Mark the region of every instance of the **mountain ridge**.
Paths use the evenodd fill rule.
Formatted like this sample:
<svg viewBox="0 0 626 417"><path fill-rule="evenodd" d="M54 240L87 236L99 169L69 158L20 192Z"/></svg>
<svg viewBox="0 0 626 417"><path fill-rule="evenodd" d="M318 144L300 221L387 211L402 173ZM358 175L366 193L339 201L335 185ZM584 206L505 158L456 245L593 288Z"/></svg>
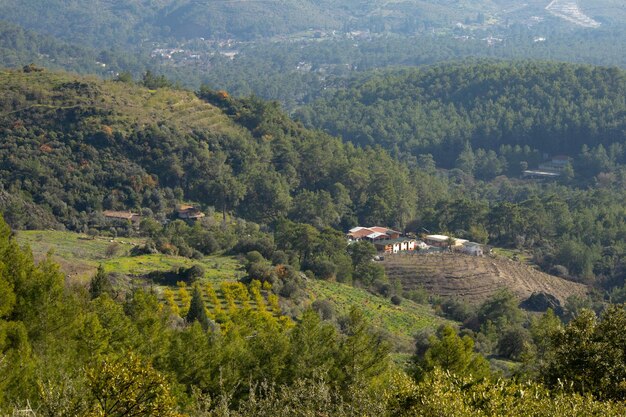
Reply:
<svg viewBox="0 0 626 417"><path fill-rule="evenodd" d="M561 23L575 27L581 23L570 17L573 13L598 25L618 25L626 19L626 9L614 0L587 0L580 4L566 0L565 7L542 0L531 0L521 5L511 0L464 2L439 2L431 0L411 0L387 2L378 1L374 2L350 1L346 2L297 0L277 2L161 0L145 1L81 1L54 0L47 2L6 0L0 4L0 14L7 20L28 28L71 41L79 35L80 42L92 46L140 44L146 40L155 40L201 38L226 39L230 38L249 39L286 35L309 30L330 30L411 33L429 28L452 27L457 24L482 26L486 24L506 27L513 23L527 24L552 18L555 24Z"/></svg>

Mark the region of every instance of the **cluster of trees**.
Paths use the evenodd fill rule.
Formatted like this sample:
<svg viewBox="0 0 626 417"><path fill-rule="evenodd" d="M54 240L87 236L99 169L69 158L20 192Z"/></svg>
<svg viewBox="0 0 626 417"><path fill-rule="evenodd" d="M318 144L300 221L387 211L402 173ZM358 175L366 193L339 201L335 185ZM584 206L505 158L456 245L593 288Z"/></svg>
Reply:
<svg viewBox="0 0 626 417"><path fill-rule="evenodd" d="M396 416L441 415L441 410L456 410L456 415L515 415L524 414L558 415L575 410L584 414L623 415L622 394L624 339L617 334L624 325L624 308L619 305L607 311L601 319L584 312L564 329L558 323L551 334L539 339L549 344L544 383L494 379L466 335L462 340L451 327L430 338L426 351L415 354L420 371L412 377L390 361L388 341L371 329L359 310L352 310L347 316L328 321L309 309L294 322L260 311L243 308L233 312L219 325L209 320L197 287L184 320L158 301L156 295L137 288L123 300L113 299L99 272L88 289L68 283L50 259L35 265L29 250L19 248L5 223L0 223L0 336L0 359L0 412L9 413L29 406L46 415L114 415L207 416L244 415L275 416L324 414L333 415Z"/></svg>
<svg viewBox="0 0 626 417"><path fill-rule="evenodd" d="M578 315L582 309L574 295L563 308L555 301L559 316L550 308L543 314L530 313L519 308L519 299L505 289L495 293L477 307L455 298L449 298L443 301L439 307L446 317L463 323L460 334L449 326L444 326L435 332L431 328L421 332L416 339L415 373L418 377L438 365L442 365L441 361L451 361L446 367L459 374L485 375L489 373L489 366L484 357L505 359L519 363L515 373L530 378L538 378L550 355L547 350L558 348L558 345L550 346L552 337L562 329L562 320L567 321ZM444 355L446 351L450 352L448 358Z"/></svg>
<svg viewBox="0 0 626 417"><path fill-rule="evenodd" d="M460 334L450 326L443 326L434 333L418 335L413 371L418 380L428 377L437 366L460 376L477 379L490 375L489 365L484 356L513 359L521 364L512 372L516 380L530 379L541 382L552 389L589 394L604 400L623 401L626 394L623 389L623 364L616 358L622 355L626 346L617 331L626 321L626 310L623 304L612 304L598 317L592 310L584 309L569 312L569 321L565 326L551 309L541 316L530 316L523 313L512 296L504 291L496 294L477 309L469 314L452 301L448 303L449 311L455 313L458 318L465 315L465 325ZM570 307L575 308L573 300Z"/></svg>

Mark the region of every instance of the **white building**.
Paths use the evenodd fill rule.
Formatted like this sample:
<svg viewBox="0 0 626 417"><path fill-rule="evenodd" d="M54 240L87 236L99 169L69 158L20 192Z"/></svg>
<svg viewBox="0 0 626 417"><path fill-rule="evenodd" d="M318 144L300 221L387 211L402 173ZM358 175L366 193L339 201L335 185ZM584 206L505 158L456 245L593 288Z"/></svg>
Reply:
<svg viewBox="0 0 626 417"><path fill-rule="evenodd" d="M484 255L483 251L483 247L481 244L474 242L464 242L460 252L473 256L482 256Z"/></svg>

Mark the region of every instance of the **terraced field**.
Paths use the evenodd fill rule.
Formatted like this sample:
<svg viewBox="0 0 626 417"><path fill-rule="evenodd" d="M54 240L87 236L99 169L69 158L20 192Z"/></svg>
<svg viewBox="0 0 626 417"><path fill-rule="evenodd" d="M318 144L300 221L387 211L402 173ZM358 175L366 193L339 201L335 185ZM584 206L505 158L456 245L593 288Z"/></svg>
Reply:
<svg viewBox="0 0 626 417"><path fill-rule="evenodd" d="M238 132L242 130L217 108L201 100L189 91L166 89L149 90L134 84L111 81L104 81L94 77L83 77L80 83L72 74L48 72L26 73L19 71L6 70L0 72L0 90L14 92L19 96L38 94L38 104L27 104L23 107L4 112L0 108L0 115L5 116L33 112L53 116L58 112L69 111L75 109L87 110L97 116L83 118L83 123L98 126L105 120L112 131L124 132L133 130L137 126L163 124L164 122L182 132L191 132L195 130L208 128L217 133Z"/></svg>
<svg viewBox="0 0 626 417"><path fill-rule="evenodd" d="M525 264L498 257L473 257L461 254L442 253L442 254L386 256L383 264L389 277L400 279L405 290L422 287L430 293L446 297L455 296L472 303L480 303L501 288L507 288L521 299L525 299L535 292L544 292L553 295L563 303L570 295L584 295L588 290L586 286L543 273Z"/></svg>

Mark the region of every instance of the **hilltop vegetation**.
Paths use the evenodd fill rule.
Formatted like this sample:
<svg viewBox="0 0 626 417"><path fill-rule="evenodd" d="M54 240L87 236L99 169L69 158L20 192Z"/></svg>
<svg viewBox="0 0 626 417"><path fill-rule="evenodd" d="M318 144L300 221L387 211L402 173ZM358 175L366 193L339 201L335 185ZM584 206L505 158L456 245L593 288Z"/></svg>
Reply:
<svg viewBox="0 0 626 417"><path fill-rule="evenodd" d="M3 202L9 222L14 226L32 228L59 227L51 219L22 208L34 205L53 215L61 223L73 230L84 230L96 221L91 215L103 209L148 209L156 216L168 215L178 201L189 200L224 211L232 211L249 220L266 223L291 213L294 219L316 219L320 225L354 224L359 221L399 224L408 218L412 209L410 179L406 169L379 150L355 148L325 134L304 129L285 115L275 103L266 103L256 99L238 100L205 89L200 95L223 107L227 113L186 91L158 87L163 80L157 77L143 79L153 90L134 84L77 78L63 73L5 71L0 74L2 135L3 141L0 174L3 188L10 194ZM316 200L326 201L322 206L309 205Z"/></svg>

